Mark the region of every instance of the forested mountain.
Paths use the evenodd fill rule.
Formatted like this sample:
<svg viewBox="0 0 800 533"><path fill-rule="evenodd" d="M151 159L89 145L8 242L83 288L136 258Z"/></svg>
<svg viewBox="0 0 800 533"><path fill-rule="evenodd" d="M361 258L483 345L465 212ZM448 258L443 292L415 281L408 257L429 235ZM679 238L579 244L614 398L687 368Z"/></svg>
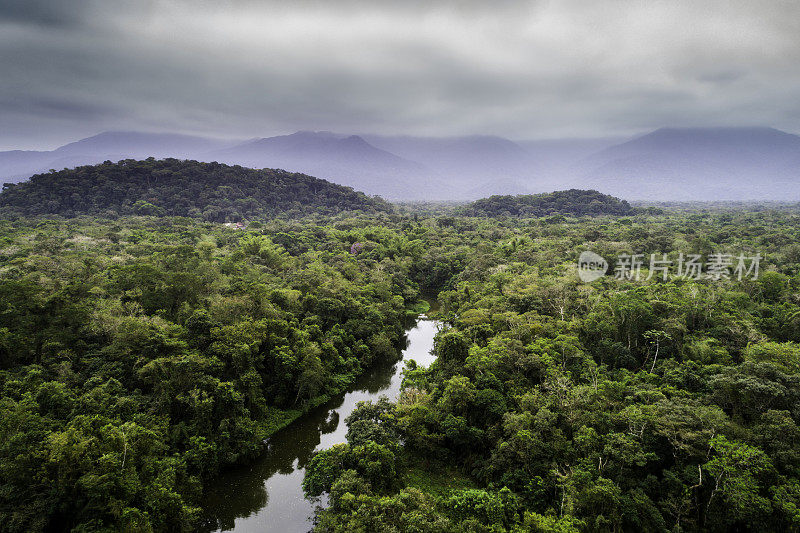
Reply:
<svg viewBox="0 0 800 533"><path fill-rule="evenodd" d="M592 190L571 189L566 191L560 191L535 195L495 196L478 200L459 209L458 212L466 216L481 216L490 217L503 216L526 217L541 217L551 215L590 215L594 216L603 215L628 215L633 214L634 210L626 201Z"/></svg>
<svg viewBox="0 0 800 533"><path fill-rule="evenodd" d="M256 170L237 166L172 159L159 160L150 159L142 161L126 160L37 175L26 182L5 186L0 196L0 210L6 214L31 215L56 214L68 217L82 215L118 216L123 215L164 215L185 216L218 222L267 217L279 214L313 214L322 215L348 211L376 212L392 210L388 203L348 188L306 175L277 170Z"/></svg>

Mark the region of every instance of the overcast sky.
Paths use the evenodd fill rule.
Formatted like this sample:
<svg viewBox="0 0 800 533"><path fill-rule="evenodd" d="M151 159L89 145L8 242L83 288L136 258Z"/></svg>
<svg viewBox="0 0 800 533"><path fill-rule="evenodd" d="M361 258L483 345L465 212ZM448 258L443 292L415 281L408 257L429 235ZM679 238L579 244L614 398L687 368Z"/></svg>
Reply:
<svg viewBox="0 0 800 533"><path fill-rule="evenodd" d="M438 135L495 134L517 139L631 134L663 126L762 125L800 132L800 2L759 0L714 2L705 0L633 1L574 0L521 2L447 1L298 1L288 2L168 0L0 0L0 148L48 148L105 130L175 131L233 137L267 136L305 129L371 133Z"/></svg>

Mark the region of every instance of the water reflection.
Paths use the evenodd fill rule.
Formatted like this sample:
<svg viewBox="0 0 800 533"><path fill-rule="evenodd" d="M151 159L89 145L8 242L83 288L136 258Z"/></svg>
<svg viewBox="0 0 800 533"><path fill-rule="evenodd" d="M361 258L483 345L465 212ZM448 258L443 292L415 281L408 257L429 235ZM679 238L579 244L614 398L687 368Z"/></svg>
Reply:
<svg viewBox="0 0 800 533"><path fill-rule="evenodd" d="M314 450L328 447L344 441L347 429L344 420L355 408L359 401L374 400L384 395L394 400L399 395L403 362L390 365L377 366L361 376L350 391L333 398L327 403L309 412L290 426L272 437L267 451L261 459L252 464L231 469L209 485L205 507L205 528L210 531L263 532L267 531L304 532L311 530L315 504L304 498L301 486L305 468ZM408 343L403 353L403 361L414 359L420 366L428 366L432 360L433 338L438 329L438 322L420 319L407 333Z"/></svg>

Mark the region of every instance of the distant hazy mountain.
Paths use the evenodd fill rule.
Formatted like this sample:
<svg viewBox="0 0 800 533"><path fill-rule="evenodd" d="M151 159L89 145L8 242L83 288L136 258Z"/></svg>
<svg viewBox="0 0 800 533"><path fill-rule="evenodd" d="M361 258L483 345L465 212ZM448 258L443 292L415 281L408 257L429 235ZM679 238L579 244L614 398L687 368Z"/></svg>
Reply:
<svg viewBox="0 0 800 533"><path fill-rule="evenodd" d="M10 151L0 152L0 183L14 183L22 181L35 174L55 169L72 168L80 165L98 162L104 160L95 156L62 154L54 151L28 151L14 150Z"/></svg>
<svg viewBox="0 0 800 533"><path fill-rule="evenodd" d="M463 197L469 199L478 199L498 195L511 195L530 194L534 190L518 180L510 178L505 179L489 180L481 185L467 190ZM455 199L461 199L460 197Z"/></svg>
<svg viewBox="0 0 800 533"><path fill-rule="evenodd" d="M342 135L329 132L312 132L304 131L288 135L257 139L228 148L204 154L203 159L258 168L278 168L304 173L352 187L370 194L379 194L390 199L423 199L443 187L424 165L403 158L374 146L361 137L354 135Z"/></svg>
<svg viewBox="0 0 800 533"><path fill-rule="evenodd" d="M630 199L673 200L800 200L800 137L770 128L704 128L684 129L664 128L621 144L607 148L586 158L575 166L573 186L590 186L596 189Z"/></svg>
<svg viewBox="0 0 800 533"><path fill-rule="evenodd" d="M538 178L531 188L539 192L543 192L561 189L576 178L576 169L580 173L576 163L599 151L627 140L629 138L613 137L605 138L587 138L522 141L517 143L527 151L530 163L530 172Z"/></svg>
<svg viewBox="0 0 800 533"><path fill-rule="evenodd" d="M86 156L108 156L116 154L123 158L145 159L149 157L162 158L167 157L186 158L227 146L230 142L211 139L203 137L165 133L123 132L105 132L100 134L71 143L57 149L52 153Z"/></svg>
<svg viewBox="0 0 800 533"><path fill-rule="evenodd" d="M495 194L525 194L562 188L565 181L563 170L590 153L614 143L606 140L531 141L520 143L496 136L474 136L439 138L405 136L347 135L328 132L304 132L226 144L222 141L187 135L132 132L106 132L65 145L53 151L24 152L20 151L0 152L0 182L17 182L37 173L111 160L171 157L204 161L215 161L255 168L277 168L309 174L392 200L471 200Z"/></svg>
<svg viewBox="0 0 800 533"><path fill-rule="evenodd" d="M499 173L512 171L526 173L525 168L529 162L529 154L521 146L505 138L490 136L473 136L438 138L403 136L381 136L367 135L363 137L374 145L408 159L417 161L435 170L449 172L459 170L465 174L481 178L494 177Z"/></svg>
<svg viewBox="0 0 800 533"><path fill-rule="evenodd" d="M185 135L135 132L106 132L62 146L52 151L12 151L0 152L0 183L15 183L39 173L101 162L108 160L159 158L169 157L190 158L203 153L226 146L228 142L206 138Z"/></svg>
<svg viewBox="0 0 800 533"><path fill-rule="evenodd" d="M35 151L12 150L13 151L0 152L0 182L15 182L20 181L39 171L44 171L48 163L53 160L51 152Z"/></svg>
<svg viewBox="0 0 800 533"><path fill-rule="evenodd" d="M475 136L438 138L405 136L347 135L328 132L303 132L236 143L183 135L130 132L107 132L69 144L52 151L0 151L0 183L21 181L33 174L110 160L170 157L241 165L256 168L277 168L309 174L392 200L471 200L492 195L527 194L570 188L595 189L629 199L666 200L800 200L800 137L771 128L706 128L684 129L663 128L630 140L614 138L518 141L491 136Z"/></svg>
<svg viewBox="0 0 800 533"><path fill-rule="evenodd" d="M522 184L536 180L532 170L531 156L526 150L511 140L494 136L473 136L440 138L401 136L384 136L366 135L366 139L375 146L399 155L407 159L419 162L431 169L449 189L442 192L443 199L474 199L480 197L480 191L496 194L508 194L529 192L528 186Z"/></svg>

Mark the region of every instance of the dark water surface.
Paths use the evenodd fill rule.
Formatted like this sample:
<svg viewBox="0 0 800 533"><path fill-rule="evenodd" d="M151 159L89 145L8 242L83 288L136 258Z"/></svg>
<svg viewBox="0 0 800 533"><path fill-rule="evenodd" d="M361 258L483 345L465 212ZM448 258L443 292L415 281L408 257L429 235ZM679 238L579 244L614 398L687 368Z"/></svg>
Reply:
<svg viewBox="0 0 800 533"><path fill-rule="evenodd" d="M304 498L301 485L305 467L313 451L344 442L347 429L344 420L355 408L358 401L376 400L383 395L394 401L399 394L403 364L402 360L392 365L378 366L359 378L350 391L333 398L327 403L311 411L272 437L268 451L253 464L232 469L210 483L204 507L208 530L243 532L278 532L293 533L306 532L311 529L314 503ZM408 346L403 352L403 362L413 359L421 366L428 366L434 359L432 353L433 339L440 325L434 320L421 319L407 332Z"/></svg>

